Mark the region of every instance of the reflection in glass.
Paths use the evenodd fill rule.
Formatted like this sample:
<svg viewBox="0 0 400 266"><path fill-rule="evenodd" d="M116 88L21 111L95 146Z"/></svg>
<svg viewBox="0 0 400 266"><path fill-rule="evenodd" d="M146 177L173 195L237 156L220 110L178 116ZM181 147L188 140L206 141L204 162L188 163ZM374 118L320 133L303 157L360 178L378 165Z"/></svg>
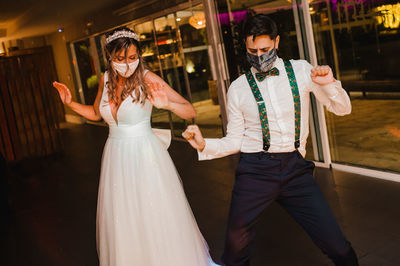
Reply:
<svg viewBox="0 0 400 266"><path fill-rule="evenodd" d="M98 81L95 69L94 61L90 53L90 43L89 39L88 39L74 43L74 47L75 51L80 78L82 82L82 86L84 97L85 104L89 104L89 105L93 104L98 90Z"/></svg>
<svg viewBox="0 0 400 266"><path fill-rule="evenodd" d="M231 1L227 0L225 1L218 1L218 6L219 12L218 17L224 43L225 47L227 64L229 68L230 80L233 81L239 76L247 71L250 67L246 59L246 51L242 29L247 17L253 14L261 13L269 15L277 24L280 37L280 41L278 55L284 59L299 59L299 51L297 43L296 30L292 4L288 1L272 1L258 0Z"/></svg>
<svg viewBox="0 0 400 266"><path fill-rule="evenodd" d="M206 137L222 137L222 125L218 100L216 83L212 76L208 51L208 46L205 17L203 5L197 5L186 10L182 10L135 25L127 25L139 34L142 51L142 58L149 69L161 77L175 90L194 105L197 112L197 120L185 121L169 111L153 108L152 117L152 127L172 129L174 137L180 137L187 124L194 122L200 125ZM105 70L106 62L105 56L102 52L105 34L93 37L92 42L86 41L74 43L77 54L79 69L81 73L85 96L92 103L96 95L99 73L95 73L97 68L101 75ZM90 42L96 47L91 52L96 54L97 60L91 60L90 53Z"/></svg>
<svg viewBox="0 0 400 266"><path fill-rule="evenodd" d="M95 39L97 55L98 56L101 72L101 74L104 74L106 66L107 61L106 59L106 55L103 53L104 49L103 44L104 46L105 40L105 35L94 36Z"/></svg>
<svg viewBox="0 0 400 266"><path fill-rule="evenodd" d="M148 21L143 23L135 25L134 30L140 37L140 41L142 52L142 58L151 71L162 77L163 77L163 73L161 72L160 61L158 57L158 48L155 41L154 36L154 32L153 21ZM152 115L152 126L156 128L165 128L170 129L171 125L170 119L171 115L168 111L160 109L153 108Z"/></svg>
<svg viewBox="0 0 400 266"><path fill-rule="evenodd" d="M176 19L180 33L186 74L190 88L191 98L193 104L197 112L196 122L202 130L204 136L209 137L222 137L222 123L220 115L220 107L218 101L217 88L212 76L208 51L208 45L205 16L204 12L203 5L197 5L186 10L178 11L176 15Z"/></svg>
<svg viewBox="0 0 400 266"><path fill-rule="evenodd" d="M156 42L158 53L158 58L161 66L162 76L169 85L181 95L190 101L190 97L185 82L184 72L182 60L182 55L179 46L180 38L176 23L175 14L169 14L169 15L155 19L154 21L156 38ZM172 128L174 136L180 137L182 132L186 127L186 121L172 113L168 112L172 122Z"/></svg>
<svg viewBox="0 0 400 266"><path fill-rule="evenodd" d="M400 69L397 65L400 60L400 55L397 51L400 46L399 24L400 6L399 2L393 1L358 1L350 0L344 2L332 1L312 2L310 6L315 42L319 64L328 64L332 66L337 77L351 96L353 109L352 114L344 117L338 117L326 112L332 157L332 161L396 171L400 171L400 121L398 117L400 110Z"/></svg>

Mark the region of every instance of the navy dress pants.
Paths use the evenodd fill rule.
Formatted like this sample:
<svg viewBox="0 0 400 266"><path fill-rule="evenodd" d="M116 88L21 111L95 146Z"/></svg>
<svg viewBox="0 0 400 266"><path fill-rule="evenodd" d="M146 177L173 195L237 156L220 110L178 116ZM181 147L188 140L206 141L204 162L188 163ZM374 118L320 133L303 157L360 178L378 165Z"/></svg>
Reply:
<svg viewBox="0 0 400 266"><path fill-rule="evenodd" d="M255 234L255 226L262 211L276 200L302 227L308 234L316 245L337 265L358 265L357 257L349 242L345 238L331 210L313 177L314 163L304 159L297 150L289 153L241 153L231 200L224 254L221 259L226 266L244 266L250 265L250 255L252 251Z"/></svg>

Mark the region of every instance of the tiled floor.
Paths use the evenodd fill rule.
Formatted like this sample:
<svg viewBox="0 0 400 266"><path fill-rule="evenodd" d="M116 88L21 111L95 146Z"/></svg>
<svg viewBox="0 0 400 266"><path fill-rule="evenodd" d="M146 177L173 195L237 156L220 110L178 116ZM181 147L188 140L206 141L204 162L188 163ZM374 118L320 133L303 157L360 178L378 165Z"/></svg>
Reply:
<svg viewBox="0 0 400 266"><path fill-rule="evenodd" d="M0 265L33 265L44 266L51 265L64 266L98 265L95 242L95 217L98 179L102 149L107 133L107 128L90 125L79 126L67 125L63 130L65 153L56 157L37 160L29 160L13 166L9 174L9 194L12 210L8 232L2 235L0 260ZM360 265L383 266L400 265L400 184L357 175L323 169L316 169L315 176L345 233L352 242L360 260ZM170 149L170 153L182 178L186 193L201 230L209 244L212 256L218 261L223 249L226 220L237 160L236 156L210 161L198 162L195 152L184 142L174 141ZM302 230L276 203L263 213L259 224L252 265L333 265L316 247Z"/></svg>

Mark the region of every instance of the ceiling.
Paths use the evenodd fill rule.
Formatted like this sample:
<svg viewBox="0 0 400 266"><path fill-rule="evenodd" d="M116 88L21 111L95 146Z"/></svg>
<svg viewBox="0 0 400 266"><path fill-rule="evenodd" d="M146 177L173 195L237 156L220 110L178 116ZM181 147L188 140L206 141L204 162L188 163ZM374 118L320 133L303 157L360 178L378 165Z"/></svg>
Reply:
<svg viewBox="0 0 400 266"><path fill-rule="evenodd" d="M143 0L0 0L0 41L5 41L20 38L49 34L56 31L60 28L64 27L73 21L80 18L86 17L102 9L110 8L110 12L117 9L125 6L134 2L140 2Z"/></svg>

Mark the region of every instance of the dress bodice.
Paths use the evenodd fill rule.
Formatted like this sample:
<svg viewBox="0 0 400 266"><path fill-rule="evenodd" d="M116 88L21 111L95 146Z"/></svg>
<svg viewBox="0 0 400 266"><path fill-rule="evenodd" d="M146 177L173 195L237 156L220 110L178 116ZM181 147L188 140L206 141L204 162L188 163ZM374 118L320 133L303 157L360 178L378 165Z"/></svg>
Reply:
<svg viewBox="0 0 400 266"><path fill-rule="evenodd" d="M104 77L104 86L99 108L100 109L100 113L106 123L111 127L120 127L133 126L137 124L147 122L150 124L150 119L151 115L152 105L147 99L144 104L138 102L133 102L134 95L130 95L121 102L117 111L116 115L116 119L114 119L109 101L108 93L108 89L106 85L108 80L108 72L105 72Z"/></svg>

